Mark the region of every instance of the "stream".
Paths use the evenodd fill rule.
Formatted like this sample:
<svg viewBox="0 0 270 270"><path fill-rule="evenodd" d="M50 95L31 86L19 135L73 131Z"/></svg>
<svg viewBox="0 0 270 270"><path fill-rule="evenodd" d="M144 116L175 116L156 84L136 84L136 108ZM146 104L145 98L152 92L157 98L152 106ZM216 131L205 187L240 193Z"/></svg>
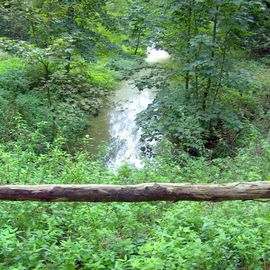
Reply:
<svg viewBox="0 0 270 270"><path fill-rule="evenodd" d="M131 164L138 168L143 168L143 162L141 159L141 151L140 149L142 146L140 142L141 134L141 129L136 124L136 118L139 113L146 109L153 100L155 96L154 91L148 88L139 91L135 84L135 80L143 76L148 71L144 69L134 75L128 80L122 82L118 90L117 89L111 99L113 106L100 112L99 116L92 120L91 128L88 134L91 138L91 144L90 151L94 153L104 144L108 146L109 151L106 163L109 168L116 170L124 163ZM166 61L170 58L169 54L165 51L152 48L147 48L148 57L144 60L150 64L159 63Z"/></svg>

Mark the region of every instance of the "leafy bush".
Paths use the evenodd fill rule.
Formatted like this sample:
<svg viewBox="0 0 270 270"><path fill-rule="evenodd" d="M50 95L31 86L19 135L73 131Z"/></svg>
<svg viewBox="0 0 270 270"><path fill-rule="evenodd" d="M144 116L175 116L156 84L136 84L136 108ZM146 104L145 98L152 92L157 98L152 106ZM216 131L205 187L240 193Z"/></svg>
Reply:
<svg viewBox="0 0 270 270"><path fill-rule="evenodd" d="M193 151L197 153L197 154L203 151L203 133L205 130L201 127L198 114L196 118L196 112L191 113L185 105L179 105L172 99L170 100L163 100L160 102L156 102L152 105L140 116L139 121L144 128L142 129L144 130L143 139L147 141L158 140L163 137L163 136L171 141L179 149L187 151Z"/></svg>
<svg viewBox="0 0 270 270"><path fill-rule="evenodd" d="M194 156L204 155L210 158L223 157L236 154L238 146L243 145L246 136L251 132L254 125L261 132L265 134L269 131L269 93L270 85L268 75L269 69L265 66L256 62L248 62L246 61L237 63L238 70L229 75L229 83L224 89L219 101L207 106L203 111L198 105L195 99L185 95L185 90L181 89L179 78L171 76L170 72L162 73L159 77L150 75L154 78L154 86L158 89L158 93L153 103L143 112L138 116L138 123L143 127L143 138L146 142L154 140L158 141L163 140L169 140L174 146L174 152L185 151Z"/></svg>
<svg viewBox="0 0 270 270"><path fill-rule="evenodd" d="M101 105L105 103L105 98L108 93L108 87L113 87L115 80L113 76L113 72L103 66L94 66L96 71L89 70L88 75L84 73L80 74L76 70L70 74L58 71L50 75L48 79L44 79L44 72L40 65L29 66L21 64L18 59L9 57L5 62L1 62L6 71L0 74L0 102L1 126L0 131L2 135L2 141L8 141L16 138L11 133L16 134L16 118L20 116L31 132L36 129L41 121L43 124L40 130L47 139L47 141L52 141L56 135L57 132L66 138L70 145L76 145L85 130L89 124L89 115L97 115ZM22 68L13 68L20 64ZM105 73L105 78L102 77Z"/></svg>

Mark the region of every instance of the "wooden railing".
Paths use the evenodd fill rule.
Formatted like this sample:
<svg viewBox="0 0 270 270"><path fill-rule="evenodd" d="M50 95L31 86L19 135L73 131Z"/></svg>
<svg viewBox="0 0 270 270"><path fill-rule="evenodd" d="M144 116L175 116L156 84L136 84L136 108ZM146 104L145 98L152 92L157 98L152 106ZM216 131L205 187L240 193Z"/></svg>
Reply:
<svg viewBox="0 0 270 270"><path fill-rule="evenodd" d="M134 202L157 201L180 201L184 200L191 201L212 201L214 202L232 200L247 200L270 199L270 182L244 182L240 183L218 184L191 184L161 183L152 183L133 185L95 185L97 184L78 185L4 185L0 186L0 200L21 201L65 202L73 202L77 201L86 202Z"/></svg>

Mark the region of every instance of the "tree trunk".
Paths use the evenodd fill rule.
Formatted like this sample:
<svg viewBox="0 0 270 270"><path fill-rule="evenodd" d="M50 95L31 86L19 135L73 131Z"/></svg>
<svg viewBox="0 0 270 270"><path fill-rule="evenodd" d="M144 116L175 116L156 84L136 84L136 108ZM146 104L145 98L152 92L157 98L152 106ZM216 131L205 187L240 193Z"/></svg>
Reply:
<svg viewBox="0 0 270 270"><path fill-rule="evenodd" d="M212 201L245 200L266 199L270 199L270 182L244 182L242 183L218 184L195 184L155 183L132 185L98 185L94 184L78 185L6 185L0 186L0 200L21 201L69 202L81 201L82 202L133 202L156 201L179 201L183 200L190 201Z"/></svg>
<svg viewBox="0 0 270 270"><path fill-rule="evenodd" d="M215 53L216 47L215 49L217 34L218 16L219 6L216 7L216 12L214 18L214 22L212 37L212 47L211 58L213 62L215 58ZM206 109L207 98L208 98L210 90L211 90L212 83L212 79L211 76L210 76L207 81L207 85L203 95L203 101L202 108L204 112Z"/></svg>
<svg viewBox="0 0 270 270"><path fill-rule="evenodd" d="M140 44L141 37L142 31L142 29L140 29L138 35L136 44L135 48L134 55L138 55L137 54Z"/></svg>
<svg viewBox="0 0 270 270"><path fill-rule="evenodd" d="M67 13L67 18L66 23L67 31L69 35L69 36L73 36L72 29L73 31L74 25L74 13L75 13L73 4L70 6L69 7ZM68 52L67 55L67 63L65 67L66 73L68 75L70 74L71 64L71 58L72 56L70 52Z"/></svg>
<svg viewBox="0 0 270 270"><path fill-rule="evenodd" d="M188 39L187 37L187 42L188 48L190 45L191 38L192 16L192 3L193 2L189 1L188 12L188 26L187 33ZM188 70L185 75L185 84L186 96L189 97L190 97L189 89L190 83L190 74ZM188 66L190 63L190 55L188 55L187 62Z"/></svg>

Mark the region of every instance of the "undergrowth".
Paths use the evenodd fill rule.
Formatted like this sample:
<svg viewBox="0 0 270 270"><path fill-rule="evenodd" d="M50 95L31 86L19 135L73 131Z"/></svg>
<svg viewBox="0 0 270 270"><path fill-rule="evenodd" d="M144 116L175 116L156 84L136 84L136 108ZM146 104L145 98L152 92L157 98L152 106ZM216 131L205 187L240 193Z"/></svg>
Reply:
<svg viewBox="0 0 270 270"><path fill-rule="evenodd" d="M270 220L269 202L238 202L209 203L187 202L123 203L62 203L2 202L0 206L1 217L0 222L0 269L58 269L69 270L82 269L86 270L99 269L143 269L147 270L208 269L218 270L231 269L268 269L270 264L269 255L270 236L269 232ZM270 181L270 146L269 139L255 138L246 149L240 150L237 156L224 159L207 160L203 158L194 159L184 154L178 157L182 165L169 158L164 147L164 156L161 155L147 162L144 169L140 170L124 165L115 174L104 167L102 160L93 160L85 151L72 156L61 149L64 139L58 138L53 145L46 144L46 153L41 155L35 152L35 143L40 135L37 130L33 135L27 133L12 144L0 145L0 174L1 184L58 184L62 183L77 184L131 184L147 182L162 182L221 183L239 181Z"/></svg>
<svg viewBox="0 0 270 270"><path fill-rule="evenodd" d="M0 74L5 72L9 70L10 69L19 68L23 68L24 66L23 61L16 57L8 57L7 55L3 55L5 56L0 57Z"/></svg>
<svg viewBox="0 0 270 270"><path fill-rule="evenodd" d="M11 133L16 127L16 117L21 117L32 133L42 121L43 128L42 131L45 138L47 138L47 142L53 141L56 135L61 135L69 140L69 147L65 149L69 151L71 144L73 147L72 151L79 144L83 134L91 123L90 116L92 115L96 116L99 112L100 108L106 104L106 98L111 91L117 88L119 79L116 71L113 70L108 67L108 60L104 60L96 63L74 63L74 68L70 74L66 74L63 70L52 69L48 78L44 78L44 72L40 64L29 65L20 58L11 56L7 54L0 58L0 109L1 121L0 132L1 136L0 141L5 142L15 139Z"/></svg>

